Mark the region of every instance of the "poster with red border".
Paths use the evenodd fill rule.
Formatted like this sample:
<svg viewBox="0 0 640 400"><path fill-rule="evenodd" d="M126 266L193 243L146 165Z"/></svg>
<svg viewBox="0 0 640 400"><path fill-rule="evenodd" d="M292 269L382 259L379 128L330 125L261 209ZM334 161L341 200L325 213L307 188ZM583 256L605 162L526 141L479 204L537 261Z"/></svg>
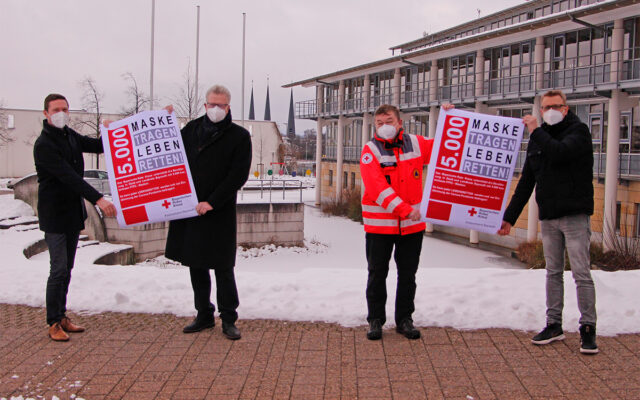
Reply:
<svg viewBox="0 0 640 400"><path fill-rule="evenodd" d="M180 131L174 114L170 114L165 110L143 112L109 124L109 128L101 127L101 133L110 186L114 204L118 210L117 219L120 226L127 226L186 218L196 216L197 199Z"/></svg>
<svg viewBox="0 0 640 400"><path fill-rule="evenodd" d="M521 119L496 116L453 109L448 111L442 110L439 115L433 149L420 209L423 221L435 224L459 227L494 234L500 228L512 178L516 163L524 130L524 125Z"/></svg>

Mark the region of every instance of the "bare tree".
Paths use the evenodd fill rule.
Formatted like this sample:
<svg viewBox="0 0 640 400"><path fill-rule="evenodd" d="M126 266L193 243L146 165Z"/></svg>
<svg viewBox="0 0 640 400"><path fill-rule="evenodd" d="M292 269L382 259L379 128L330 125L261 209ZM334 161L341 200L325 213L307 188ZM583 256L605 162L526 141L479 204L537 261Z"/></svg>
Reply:
<svg viewBox="0 0 640 400"><path fill-rule="evenodd" d="M125 116L128 116L136 114L142 111L145 106L150 103L150 100L139 87L136 80L134 75L130 72L126 72L125 74L122 74L122 78L129 81L129 85L125 93L128 97L129 104L121 109L121 113Z"/></svg>
<svg viewBox="0 0 640 400"><path fill-rule="evenodd" d="M100 138L100 127L103 117L103 113L101 107L101 102L104 96L104 95L98 88L92 77L86 77L78 84L83 90L82 103L84 110L89 114L73 121L73 128L87 134L89 136ZM99 157L96 155L96 164L95 168L99 170Z"/></svg>
<svg viewBox="0 0 640 400"><path fill-rule="evenodd" d="M100 125L102 121L102 115L101 102L104 96L104 95L98 88L92 77L86 77L78 83L83 90L82 105L85 111L90 114L88 118L84 118L78 121L78 125L85 128L83 131L93 137L100 138Z"/></svg>
<svg viewBox="0 0 640 400"><path fill-rule="evenodd" d="M195 80L192 76L190 62L189 62L186 73L183 76L183 81L179 90L179 94L171 99L174 104L175 110L179 117L185 118L187 122L195 119L198 115L198 111L203 103L205 98L202 95L202 90L198 90L198 98L196 98L196 85Z"/></svg>
<svg viewBox="0 0 640 400"><path fill-rule="evenodd" d="M3 102L0 101L0 147L14 141L14 139L11 134L11 130L9 128L9 116L6 111L4 107Z"/></svg>

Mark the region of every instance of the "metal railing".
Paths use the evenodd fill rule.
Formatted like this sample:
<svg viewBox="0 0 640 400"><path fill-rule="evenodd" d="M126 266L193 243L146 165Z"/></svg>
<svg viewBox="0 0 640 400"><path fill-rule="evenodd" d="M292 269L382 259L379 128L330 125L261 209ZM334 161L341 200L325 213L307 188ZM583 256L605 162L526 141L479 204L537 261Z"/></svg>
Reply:
<svg viewBox="0 0 640 400"><path fill-rule="evenodd" d="M270 204L273 199L273 192L282 192L282 200L286 200L286 190L299 190L299 202L303 203L303 189L305 188L301 180L285 179L249 179L240 190L240 199L244 201L245 192L256 192L259 190L260 195L258 199L264 200L266 196L265 192L268 193L268 198Z"/></svg>
<svg viewBox="0 0 640 400"><path fill-rule="evenodd" d="M453 83L444 85L439 81L422 82L423 88L408 90L403 86L398 88L400 92L400 109L420 107L436 106L445 102L464 103L479 101L496 101L521 97L531 97L541 94L550 89L562 89L566 94L581 93L589 93L600 90L608 90L616 88L633 88L640 89L640 47L611 51L583 56L547 61L537 64L533 63L486 71L487 78L482 81L480 93L476 94L476 83L472 80L478 76L472 74L465 77L469 81L462 83ZM309 100L296 103L296 113L298 118L313 118L325 116L336 117L342 114L370 112L380 105L393 103L393 90L386 88L386 93L375 95L372 91L368 106L363 91L358 91L355 98L346 98L341 108L338 101L324 102L320 110L315 106L316 100Z"/></svg>

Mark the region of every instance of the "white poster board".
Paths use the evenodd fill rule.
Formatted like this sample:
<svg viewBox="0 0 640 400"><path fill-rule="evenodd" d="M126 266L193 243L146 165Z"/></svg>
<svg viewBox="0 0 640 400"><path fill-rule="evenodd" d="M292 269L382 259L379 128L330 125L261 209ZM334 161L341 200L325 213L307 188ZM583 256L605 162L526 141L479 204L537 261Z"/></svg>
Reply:
<svg viewBox="0 0 640 400"><path fill-rule="evenodd" d="M118 212L117 217L120 226L126 226L192 217L197 215L195 208L198 203L180 131L174 114L170 114L164 109L154 111L145 111L110 124L108 129L101 125L101 132L105 158L113 200Z"/></svg>
<svg viewBox="0 0 640 400"><path fill-rule="evenodd" d="M495 116L453 109L448 111L442 110L438 120L435 139L422 201L420 209L423 221L435 224L452 226L490 233L496 233L500 228L512 178L520 148L524 127L521 119Z"/></svg>

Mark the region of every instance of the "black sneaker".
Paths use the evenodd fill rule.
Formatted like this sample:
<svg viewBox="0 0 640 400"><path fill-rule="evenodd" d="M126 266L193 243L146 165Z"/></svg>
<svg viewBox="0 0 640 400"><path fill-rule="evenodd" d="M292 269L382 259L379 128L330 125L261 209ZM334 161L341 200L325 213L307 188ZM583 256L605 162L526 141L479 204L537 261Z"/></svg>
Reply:
<svg viewBox="0 0 640 400"><path fill-rule="evenodd" d="M201 331L208 328L212 328L216 325L213 316L207 317L202 317L198 316L188 325L183 328L183 333L193 333Z"/></svg>
<svg viewBox="0 0 640 400"><path fill-rule="evenodd" d="M545 345L557 340L563 340L565 337L560 323L551 323L546 326L543 330L531 339L532 343L538 345Z"/></svg>
<svg viewBox="0 0 640 400"><path fill-rule="evenodd" d="M403 334L406 338L411 339L419 339L421 336L420 331L415 328L411 319L408 318L403 320L397 325L396 330L398 333Z"/></svg>
<svg viewBox="0 0 640 400"><path fill-rule="evenodd" d="M235 325L234 323L230 323L222 321L222 332L224 336L231 340L237 340L241 338L241 334L239 330Z"/></svg>
<svg viewBox="0 0 640 400"><path fill-rule="evenodd" d="M380 320L379 319L375 319L369 322L369 329L367 333L367 338L370 340L377 340L381 339L382 335L382 325Z"/></svg>
<svg viewBox="0 0 640 400"><path fill-rule="evenodd" d="M580 352L584 354L597 354L599 351L596 342L596 330L595 326L591 325L581 325L579 331L580 329L581 343Z"/></svg>

